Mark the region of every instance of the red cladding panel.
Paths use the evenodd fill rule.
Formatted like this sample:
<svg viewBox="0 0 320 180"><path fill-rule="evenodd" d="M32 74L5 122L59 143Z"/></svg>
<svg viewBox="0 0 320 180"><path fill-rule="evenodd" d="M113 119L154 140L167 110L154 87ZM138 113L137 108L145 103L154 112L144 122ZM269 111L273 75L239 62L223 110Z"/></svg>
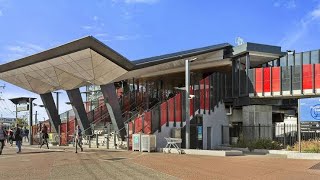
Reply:
<svg viewBox="0 0 320 180"><path fill-rule="evenodd" d="M210 95L209 92L210 94L209 80L209 76L205 78L205 86L206 84L205 89L205 109L208 110L209 110L210 106L209 108L209 99Z"/></svg>
<svg viewBox="0 0 320 180"><path fill-rule="evenodd" d="M151 111L147 112L146 111L144 118L145 118L144 121L144 133L147 134L151 134L151 118L152 114L151 116Z"/></svg>
<svg viewBox="0 0 320 180"><path fill-rule="evenodd" d="M262 93L263 87L263 78L262 80L263 75L262 72L263 74L262 68L256 68L255 71L256 78L255 79L255 87L256 93Z"/></svg>
<svg viewBox="0 0 320 180"><path fill-rule="evenodd" d="M307 65L303 65L303 90L308 89L312 89L312 64L305 64Z"/></svg>
<svg viewBox="0 0 320 180"><path fill-rule="evenodd" d="M200 79L200 85L199 89L200 93L200 109L204 109L205 108L204 99L205 98L204 95L205 97L204 90L204 82L205 82L203 78L201 81Z"/></svg>
<svg viewBox="0 0 320 180"><path fill-rule="evenodd" d="M280 67L272 67L272 92L280 92L281 87L280 74Z"/></svg>
<svg viewBox="0 0 320 180"><path fill-rule="evenodd" d="M140 118L136 118L135 121L135 133L138 133L142 131L142 117L138 117Z"/></svg>
<svg viewBox="0 0 320 180"><path fill-rule="evenodd" d="M175 105L176 111L176 115L175 113L176 121L177 122L181 122L182 118L182 113L181 115L182 111L181 113L182 109L181 102L182 98L182 94L180 93L175 96L175 100L176 106Z"/></svg>
<svg viewBox="0 0 320 180"><path fill-rule="evenodd" d="M315 87L316 89L320 89L320 64L315 64Z"/></svg>
<svg viewBox="0 0 320 180"><path fill-rule="evenodd" d="M167 102L165 102L160 105L161 113L161 126L165 125L167 122Z"/></svg>
<svg viewBox="0 0 320 180"><path fill-rule="evenodd" d="M263 80L264 78L264 83L263 81L264 86L264 88L263 86L264 92L271 92L270 75L270 69L272 68L268 67L263 69L264 73Z"/></svg>
<svg viewBox="0 0 320 180"><path fill-rule="evenodd" d="M167 101L168 103L169 117L168 116L169 122L174 122L174 98L175 97L171 98Z"/></svg>

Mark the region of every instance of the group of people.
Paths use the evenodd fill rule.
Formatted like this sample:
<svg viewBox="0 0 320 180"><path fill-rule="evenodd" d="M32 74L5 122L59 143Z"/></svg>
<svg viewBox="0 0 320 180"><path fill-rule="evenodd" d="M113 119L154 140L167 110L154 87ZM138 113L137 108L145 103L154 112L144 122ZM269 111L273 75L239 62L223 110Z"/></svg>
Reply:
<svg viewBox="0 0 320 180"><path fill-rule="evenodd" d="M0 155L1 155L6 142L10 144L10 146L13 146L13 141L15 141L17 148L17 153L21 153L21 149L22 143L23 138L25 138L25 142L27 139L29 143L29 139L28 137L29 133L29 130L25 128L23 129L17 124L15 128L11 129L10 127L7 131L6 129L1 123L0 126ZM49 149L48 142L48 137L49 139L48 133L48 129L46 125L44 123L41 128L40 143L40 148L44 145L46 144L48 149Z"/></svg>
<svg viewBox="0 0 320 180"><path fill-rule="evenodd" d="M1 156L6 140L12 146L14 140L16 143L17 149L17 153L21 153L21 149L23 134L23 132L19 126L18 124L14 129L9 128L8 130L5 129L1 123L0 125L0 154Z"/></svg>
<svg viewBox="0 0 320 180"><path fill-rule="evenodd" d="M10 144L10 146L12 146L14 140L16 143L17 149L17 153L21 153L21 149L22 143L23 138L28 131L26 131L26 127L22 130L18 124L14 129L9 128L7 131L1 123L0 126L0 155L1 155L6 142ZM40 139L39 143L41 149L43 145L46 145L49 150L48 141L48 137L49 139L48 133L48 129L46 125L44 124L43 124L40 129ZM79 147L83 152L82 143L82 131L79 125L77 126L76 137L76 143Z"/></svg>

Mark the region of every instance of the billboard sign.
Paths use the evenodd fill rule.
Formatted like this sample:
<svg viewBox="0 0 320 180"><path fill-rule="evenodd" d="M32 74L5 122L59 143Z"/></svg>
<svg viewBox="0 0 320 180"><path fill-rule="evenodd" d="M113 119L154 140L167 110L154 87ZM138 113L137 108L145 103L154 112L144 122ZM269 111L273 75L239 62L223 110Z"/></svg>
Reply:
<svg viewBox="0 0 320 180"><path fill-rule="evenodd" d="M0 118L0 123L15 123L16 119L14 118Z"/></svg>
<svg viewBox="0 0 320 180"><path fill-rule="evenodd" d="M320 98L306 98L304 99L299 99L299 104L300 122L313 122L320 121Z"/></svg>

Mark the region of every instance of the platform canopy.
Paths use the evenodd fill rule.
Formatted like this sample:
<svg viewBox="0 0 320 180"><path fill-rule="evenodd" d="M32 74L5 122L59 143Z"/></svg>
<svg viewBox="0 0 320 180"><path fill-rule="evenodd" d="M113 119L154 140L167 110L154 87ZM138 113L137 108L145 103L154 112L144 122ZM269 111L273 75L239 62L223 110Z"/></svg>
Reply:
<svg viewBox="0 0 320 180"><path fill-rule="evenodd" d="M101 85L132 78L144 78L175 73L184 72L184 60L187 58L196 57L199 59L191 66L191 70L208 68L228 65L232 65L230 59L224 57L225 49L232 46L226 43L194 49L186 51L148 58L135 61L130 61L112 49L91 36L86 37L24 58L1 65L0 66L0 79L35 93L42 94L59 90L69 90L81 87L87 85Z"/></svg>
<svg viewBox="0 0 320 180"><path fill-rule="evenodd" d="M106 84L124 74L131 68L133 67L133 64L125 58L93 37L87 37L52 49L15 61L4 64L0 66L0 79L6 81L15 85L36 93L41 94L61 89L68 90L91 84L99 85Z"/></svg>

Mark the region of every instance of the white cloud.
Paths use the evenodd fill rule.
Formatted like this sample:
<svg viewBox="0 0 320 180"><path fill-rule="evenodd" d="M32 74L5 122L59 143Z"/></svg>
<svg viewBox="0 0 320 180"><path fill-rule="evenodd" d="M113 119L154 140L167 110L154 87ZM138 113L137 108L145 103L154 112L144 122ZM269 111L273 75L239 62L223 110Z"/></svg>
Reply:
<svg viewBox="0 0 320 180"><path fill-rule="evenodd" d="M93 26L85 25L87 26L85 26L80 27L85 30L89 30L93 29Z"/></svg>
<svg viewBox="0 0 320 180"><path fill-rule="evenodd" d="M154 4L160 1L161 0L112 0L113 5L114 4L118 3L133 4Z"/></svg>
<svg viewBox="0 0 320 180"><path fill-rule="evenodd" d="M310 11L303 17L297 23L295 28L291 28L294 29L294 30L288 33L287 34L280 42L279 44L285 48L288 49L292 48L293 44L294 45L301 39L308 34L309 29L311 28L318 23L319 23L320 17L320 3L318 3L318 4L315 8Z"/></svg>
<svg viewBox="0 0 320 180"><path fill-rule="evenodd" d="M273 6L276 7L284 7L288 9L292 9L296 8L296 0L276 0L273 2Z"/></svg>
<svg viewBox="0 0 320 180"><path fill-rule="evenodd" d="M160 0L125 0L125 3L130 4L140 3L141 4L153 4L158 2Z"/></svg>
<svg viewBox="0 0 320 180"><path fill-rule="evenodd" d="M5 46L3 51L0 53L2 54L0 58L1 62L7 62L11 60L14 60L27 56L40 52L44 50L45 49L40 46L35 44L24 42L17 42L14 44Z"/></svg>
<svg viewBox="0 0 320 180"><path fill-rule="evenodd" d="M109 35L106 33L99 33L97 34L93 35L96 37L105 37Z"/></svg>
<svg viewBox="0 0 320 180"><path fill-rule="evenodd" d="M3 16L3 13L1 9L0 12L0 17Z"/></svg>
<svg viewBox="0 0 320 180"><path fill-rule="evenodd" d="M98 16L94 16L93 19L95 21L97 21L99 19Z"/></svg>

